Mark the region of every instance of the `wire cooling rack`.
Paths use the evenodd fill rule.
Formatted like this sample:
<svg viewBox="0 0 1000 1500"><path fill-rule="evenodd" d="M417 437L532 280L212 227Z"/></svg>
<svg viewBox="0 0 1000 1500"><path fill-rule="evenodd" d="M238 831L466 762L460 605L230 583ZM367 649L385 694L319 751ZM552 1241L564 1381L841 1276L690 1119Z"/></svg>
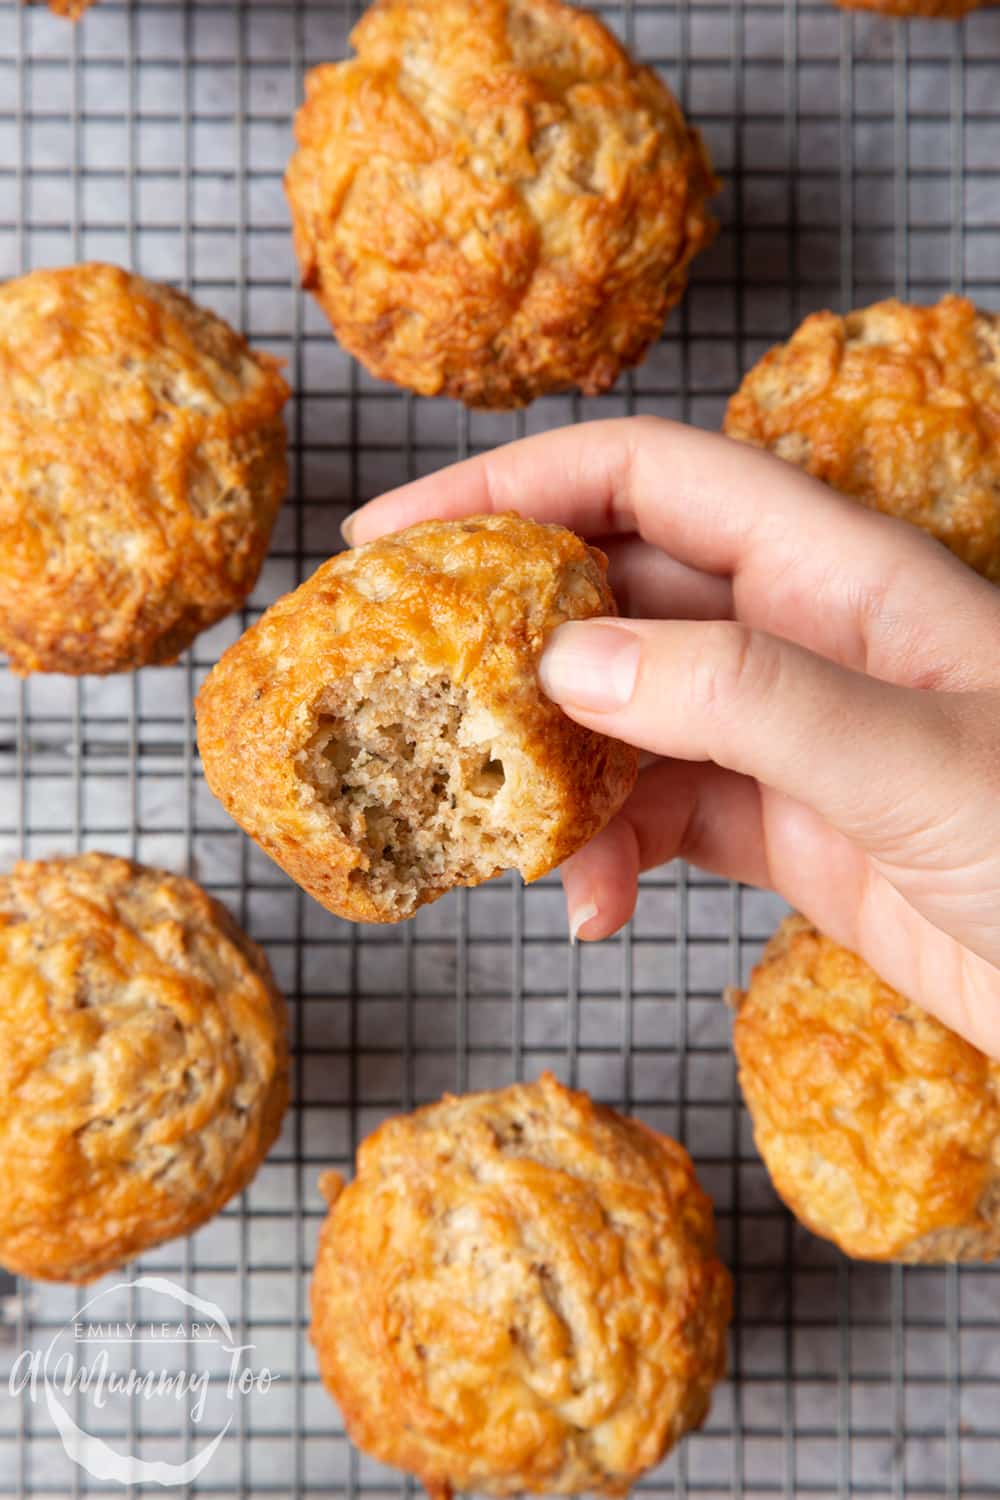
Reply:
<svg viewBox="0 0 1000 1500"><path fill-rule="evenodd" d="M280 181L305 67L343 54L356 7L333 0L179 3L101 1L79 26L0 0L0 274L93 256L178 282L286 360L297 395L290 411L293 488L250 610L204 635L181 666L108 679L0 678L0 859L97 846L194 874L227 902L268 951L294 1011L295 1105L278 1146L246 1196L198 1235L149 1255L140 1267L220 1306L276 1383L228 1404L214 1388L199 1423L179 1403L75 1394L69 1410L117 1452L178 1465L231 1421L208 1469L181 1489L98 1478L69 1458L43 1399L11 1395L6 1376L79 1312L83 1293L10 1281L0 1331L0 1495L396 1496L410 1487L352 1450L318 1381L305 1333L308 1276L322 1205L314 1183L321 1168L348 1165L357 1141L387 1114L451 1089L497 1085L546 1067L685 1140L713 1197L738 1292L729 1381L719 1389L708 1424L639 1487L647 1495L1000 1497L1000 1274L991 1268L932 1270L854 1266L796 1226L777 1201L757 1159L735 1085L722 987L743 977L782 910L773 898L672 866L645 878L631 931L602 945L569 948L558 884L501 882L442 900L399 929L353 928L323 913L237 832L204 789L192 737L191 694L247 620L336 549L344 511L382 488L518 434L593 416L648 410L715 427L743 368L807 312L897 293L923 299L964 287L985 306L1000 308L1000 11L978 13L962 25L904 24L842 14L826 0L644 0L602 7L602 15L668 79L705 133L724 183L719 241L696 265L689 295L645 365L606 398L542 400L520 417L466 414L447 403L415 400L372 381L339 350L312 304L298 293ZM135 1323L167 1308L155 1288L106 1289L102 1306ZM185 1344L170 1353L176 1370L208 1369L217 1354ZM155 1369L166 1355L142 1344L124 1362Z"/></svg>

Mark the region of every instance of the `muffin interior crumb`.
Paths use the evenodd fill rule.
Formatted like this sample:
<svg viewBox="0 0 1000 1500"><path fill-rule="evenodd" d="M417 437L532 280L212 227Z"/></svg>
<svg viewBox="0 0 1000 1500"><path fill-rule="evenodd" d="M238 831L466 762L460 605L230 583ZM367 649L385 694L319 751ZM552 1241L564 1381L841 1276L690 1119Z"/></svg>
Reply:
<svg viewBox="0 0 1000 1500"><path fill-rule="evenodd" d="M516 751L502 740L499 725L470 702L467 691L442 674L415 681L402 663L360 673L330 689L319 704L315 730L300 757L301 774L366 861L350 878L364 884L379 906L398 917L413 910L427 889L480 881L517 864L521 836L511 825L511 795Z"/></svg>

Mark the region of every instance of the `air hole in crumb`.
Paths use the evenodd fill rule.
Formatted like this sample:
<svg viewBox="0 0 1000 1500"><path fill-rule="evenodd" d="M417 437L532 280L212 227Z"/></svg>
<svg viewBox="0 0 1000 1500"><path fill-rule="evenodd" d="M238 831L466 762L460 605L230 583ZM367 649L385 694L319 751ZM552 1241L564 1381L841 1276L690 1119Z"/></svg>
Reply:
<svg viewBox="0 0 1000 1500"><path fill-rule="evenodd" d="M505 784L506 776L502 762L497 759L488 759L472 782L470 789L477 795L483 797L494 797Z"/></svg>

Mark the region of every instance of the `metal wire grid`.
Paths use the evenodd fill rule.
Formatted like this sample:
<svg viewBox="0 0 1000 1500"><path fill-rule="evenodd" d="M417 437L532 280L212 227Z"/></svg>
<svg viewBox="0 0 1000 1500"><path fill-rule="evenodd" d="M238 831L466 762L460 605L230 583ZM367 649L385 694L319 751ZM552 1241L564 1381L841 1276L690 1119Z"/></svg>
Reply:
<svg viewBox="0 0 1000 1500"><path fill-rule="evenodd" d="M544 400L518 418L468 414L379 387L337 350L316 310L297 293L279 182L305 66L343 53L355 7L347 3L125 3L105 0L77 27L0 0L0 273L100 256L179 282L290 362L293 491L250 611L204 635L181 666L110 680L0 679L0 858L98 846L191 872L228 902L268 951L294 1011L296 1105L277 1149L246 1196L189 1242L166 1246L142 1263L219 1302L282 1379L268 1395L237 1404L234 1427L193 1495L394 1496L408 1485L352 1451L318 1382L305 1338L307 1280L319 1217L318 1170L349 1163L358 1140L385 1115L441 1092L535 1075L544 1066L685 1139L717 1204L722 1244L738 1285L730 1380L719 1392L709 1424L640 1487L652 1496L1000 1496L1000 1279L992 1268L937 1271L853 1266L799 1229L778 1205L755 1154L734 1081L721 988L744 975L781 911L774 899L672 866L645 879L633 928L606 945L569 949L557 885L505 882L438 902L400 930L356 929L322 913L237 833L205 791L194 752L190 703L196 684L244 622L336 549L343 512L378 489L520 433L591 416L645 409L714 426L742 368L808 311L897 293L927 298L963 286L987 307L1000 304L1000 13L976 15L962 26L898 25L840 14L824 0L626 0L601 12L670 81L705 132L725 183L720 240L696 267L691 293L649 361L608 398ZM110 1494L67 1461L45 1411L0 1389L0 1496ZM200 1433L133 1400L108 1409L103 1432L138 1455L178 1461L198 1445ZM77 1293L22 1284L10 1301L0 1373L80 1306ZM147 1293L130 1293L121 1312L149 1314Z"/></svg>

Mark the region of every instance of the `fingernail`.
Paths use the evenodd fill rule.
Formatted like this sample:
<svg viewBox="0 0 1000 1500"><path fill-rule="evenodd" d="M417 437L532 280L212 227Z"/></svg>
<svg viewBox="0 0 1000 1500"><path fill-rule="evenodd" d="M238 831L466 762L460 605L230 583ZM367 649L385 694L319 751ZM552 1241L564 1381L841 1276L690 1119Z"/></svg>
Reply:
<svg viewBox="0 0 1000 1500"><path fill-rule="evenodd" d="M622 708L631 700L637 680L642 644L637 636L625 628L590 622L570 622L557 627L550 636L539 663L539 679L544 692L557 703L589 710L608 711Z"/></svg>
<svg viewBox="0 0 1000 1500"><path fill-rule="evenodd" d="M343 537L348 546L353 546L353 535L357 510L348 514L340 524L340 530Z"/></svg>
<svg viewBox="0 0 1000 1500"><path fill-rule="evenodd" d="M576 943L581 928L585 925L594 917L598 915L598 906L591 901L570 910L568 914L571 942Z"/></svg>

